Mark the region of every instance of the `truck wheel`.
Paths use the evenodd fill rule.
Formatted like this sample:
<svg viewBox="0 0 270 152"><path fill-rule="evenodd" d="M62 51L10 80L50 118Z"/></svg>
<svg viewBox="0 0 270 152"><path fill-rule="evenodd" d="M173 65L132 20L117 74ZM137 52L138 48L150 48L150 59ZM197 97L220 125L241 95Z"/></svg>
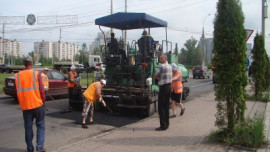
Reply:
<svg viewBox="0 0 270 152"><path fill-rule="evenodd" d="M67 74L68 72L68 70L66 69L61 69L62 73Z"/></svg>
<svg viewBox="0 0 270 152"><path fill-rule="evenodd" d="M11 69L6 69L6 73L11 73Z"/></svg>

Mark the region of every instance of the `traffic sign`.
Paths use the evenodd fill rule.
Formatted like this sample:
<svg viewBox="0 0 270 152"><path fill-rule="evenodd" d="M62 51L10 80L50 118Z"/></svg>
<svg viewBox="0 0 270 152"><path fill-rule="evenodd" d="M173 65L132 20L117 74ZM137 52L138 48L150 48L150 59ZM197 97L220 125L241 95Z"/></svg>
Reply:
<svg viewBox="0 0 270 152"><path fill-rule="evenodd" d="M245 42L247 42L250 37L252 34L254 30L248 29L246 29L247 35Z"/></svg>

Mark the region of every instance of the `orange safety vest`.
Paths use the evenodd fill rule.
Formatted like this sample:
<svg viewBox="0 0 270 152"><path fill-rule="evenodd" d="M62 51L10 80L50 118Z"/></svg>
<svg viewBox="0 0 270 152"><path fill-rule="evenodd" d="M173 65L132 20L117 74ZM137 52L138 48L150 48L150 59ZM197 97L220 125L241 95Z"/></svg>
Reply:
<svg viewBox="0 0 270 152"><path fill-rule="evenodd" d="M177 93L181 93L183 91L182 78L182 74L180 70L175 71L177 72L173 72L173 77L179 74L180 72L180 75L178 79L173 81L172 80L172 85L171 92Z"/></svg>
<svg viewBox="0 0 270 152"><path fill-rule="evenodd" d="M46 75L43 73L41 73L42 79L44 86L45 90L48 91L49 89L49 80L47 76L48 75Z"/></svg>
<svg viewBox="0 0 270 152"><path fill-rule="evenodd" d="M20 106L22 110L27 110L36 108L42 106L43 104L40 93L39 86L38 78L37 77L39 72L32 69L28 69L30 70L24 70L19 72L15 74L15 81L17 92L17 96Z"/></svg>
<svg viewBox="0 0 270 152"><path fill-rule="evenodd" d="M95 85L98 84L100 84L100 82L95 82L91 84L87 89L88 90L85 90L83 94L84 96L88 101L89 102L92 104L97 100L98 96L96 94L96 89Z"/></svg>
<svg viewBox="0 0 270 152"><path fill-rule="evenodd" d="M69 71L70 79L74 79L75 77L75 73L71 71ZM68 87L74 87L75 83L73 82L68 81Z"/></svg>

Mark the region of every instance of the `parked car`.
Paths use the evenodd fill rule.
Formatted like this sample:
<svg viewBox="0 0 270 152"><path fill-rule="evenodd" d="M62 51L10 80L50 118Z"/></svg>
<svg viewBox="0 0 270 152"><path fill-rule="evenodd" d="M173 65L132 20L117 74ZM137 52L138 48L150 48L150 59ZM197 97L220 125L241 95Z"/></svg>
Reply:
<svg viewBox="0 0 270 152"><path fill-rule="evenodd" d="M67 83L68 83L67 79L64 74L58 71L51 69L49 69L47 75L49 79L49 91L46 93L52 96L61 95L68 95ZM15 98L17 98L15 82L15 80L14 76L10 77L5 78L5 85L3 88L5 94L11 96ZM44 69L39 68L37 69L34 70L42 71Z"/></svg>
<svg viewBox="0 0 270 152"><path fill-rule="evenodd" d="M77 72L81 73L84 72L84 65L80 64L79 64L77 65L76 66Z"/></svg>
<svg viewBox="0 0 270 152"><path fill-rule="evenodd" d="M41 66L43 64L39 63L35 63L34 66Z"/></svg>
<svg viewBox="0 0 270 152"><path fill-rule="evenodd" d="M206 78L210 78L210 72L207 67L208 66L196 65L198 66L194 66L192 70L193 74L193 78L197 78L195 77L201 78L201 77L205 79Z"/></svg>

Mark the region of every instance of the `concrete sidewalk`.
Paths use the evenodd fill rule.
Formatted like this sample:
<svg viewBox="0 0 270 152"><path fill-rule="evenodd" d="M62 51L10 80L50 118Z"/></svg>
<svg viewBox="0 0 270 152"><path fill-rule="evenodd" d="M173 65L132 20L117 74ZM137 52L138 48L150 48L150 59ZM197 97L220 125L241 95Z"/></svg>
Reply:
<svg viewBox="0 0 270 152"><path fill-rule="evenodd" d="M56 152L83 152L87 151L104 152L117 152L121 151L130 152L181 152L191 151L198 152L204 152L217 151L221 152L226 151L249 151L246 149L237 149L218 144L210 143L206 141L206 138L212 130L216 129L215 125L216 103L214 93L210 93L202 97L198 98L184 104L186 108L185 114L182 116L178 116L170 119L170 126L168 130L164 131L155 131L155 127L159 127L159 122L158 113L152 116L139 122L132 124L101 134L97 136L88 138L84 140L60 148L54 151ZM258 102L247 102L247 116L252 116L256 113L264 114L267 103ZM267 146L258 151L268 151ZM268 125L265 132L269 133L269 125ZM269 119L265 122L269 123ZM178 107L178 114L180 111ZM91 129L91 125L90 127L87 129Z"/></svg>

